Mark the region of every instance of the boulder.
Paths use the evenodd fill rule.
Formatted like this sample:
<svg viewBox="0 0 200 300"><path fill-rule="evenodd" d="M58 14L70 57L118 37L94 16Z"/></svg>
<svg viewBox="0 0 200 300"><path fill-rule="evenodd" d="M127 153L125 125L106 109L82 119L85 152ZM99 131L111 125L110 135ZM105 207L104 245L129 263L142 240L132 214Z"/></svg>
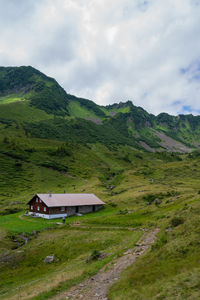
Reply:
<svg viewBox="0 0 200 300"><path fill-rule="evenodd" d="M55 258L54 260L54 255L48 255L50 256L46 256L45 260L44 258L44 263L50 263L54 262Z"/></svg>
<svg viewBox="0 0 200 300"><path fill-rule="evenodd" d="M98 259L98 260L102 260L108 256L108 254L106 253L100 253Z"/></svg>
<svg viewBox="0 0 200 300"><path fill-rule="evenodd" d="M162 203L162 200L158 198L155 198L157 199L153 199L155 200L153 201L155 205L158 205Z"/></svg>

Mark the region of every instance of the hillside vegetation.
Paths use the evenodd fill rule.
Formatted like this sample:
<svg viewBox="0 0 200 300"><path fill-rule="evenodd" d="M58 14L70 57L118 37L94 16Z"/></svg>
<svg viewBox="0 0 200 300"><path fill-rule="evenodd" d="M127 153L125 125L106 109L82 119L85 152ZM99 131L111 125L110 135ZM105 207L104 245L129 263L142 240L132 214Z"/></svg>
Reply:
<svg viewBox="0 0 200 300"><path fill-rule="evenodd" d="M32 137L55 139L66 141L72 139L73 141L80 131L80 135L75 141L86 143L100 142L105 144L112 143L117 143L130 145L138 149L144 149L152 152L157 151L189 152L195 148L199 148L200 142L200 116L187 115L171 116L163 112L157 116L150 114L140 107L134 106L131 101L105 106L100 106L89 100L76 97L65 92L63 88L53 79L45 75L32 67L24 67L0 67L0 103L1 107L0 116L0 120L2 124L9 124L14 121L20 122L26 133ZM17 111L18 113L10 115L10 111ZM31 118L35 109L35 113L36 119Z"/></svg>
<svg viewBox="0 0 200 300"><path fill-rule="evenodd" d="M157 240L151 248L123 273L121 279L109 290L109 298L114 300L173 299L199 299L200 295L199 285L200 257L199 246L200 214L200 153L198 149L199 137L199 118L191 115L174 117L167 114L161 114L156 117L129 102L102 107L90 101L67 94L54 79L48 77L31 67L0 68L0 266L0 299L55 299L64 291L97 273L101 268L121 256L136 245L144 230L150 231L160 227ZM35 193L50 193L56 193L94 193L106 203L105 208L96 213L66 218L66 225L56 225L62 220L51 220L35 219L25 216L26 204ZM44 264L45 256L54 254L56 260L51 264ZM95 259L95 255L100 252L106 254L102 260Z"/></svg>

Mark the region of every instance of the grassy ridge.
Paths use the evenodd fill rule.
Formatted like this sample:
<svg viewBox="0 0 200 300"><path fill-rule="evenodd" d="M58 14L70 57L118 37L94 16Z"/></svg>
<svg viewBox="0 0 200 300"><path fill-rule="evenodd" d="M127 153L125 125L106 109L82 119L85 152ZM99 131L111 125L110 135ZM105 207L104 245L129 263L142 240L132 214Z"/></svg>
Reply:
<svg viewBox="0 0 200 300"><path fill-rule="evenodd" d="M157 116L150 114L140 107L134 106L131 101L105 106L100 106L89 100L76 97L65 92L63 88L52 78L29 66L18 67L0 68L0 102L2 113L0 110L0 121L4 123L12 120L22 123L26 123L24 127L27 133L34 137L53 139L60 139L64 140L69 139L77 142L92 143L99 142L107 144L112 143L128 144L141 149L141 142L146 144L154 149L163 149L160 144L160 140L157 136L155 130L160 131L175 140L192 148L198 148L200 143L200 117L191 115L171 116L165 113L160 114ZM55 120L51 118L52 116L60 117ZM70 133L73 136L69 138ZM181 144L177 147L181 148ZM92 122L84 121L91 120Z"/></svg>

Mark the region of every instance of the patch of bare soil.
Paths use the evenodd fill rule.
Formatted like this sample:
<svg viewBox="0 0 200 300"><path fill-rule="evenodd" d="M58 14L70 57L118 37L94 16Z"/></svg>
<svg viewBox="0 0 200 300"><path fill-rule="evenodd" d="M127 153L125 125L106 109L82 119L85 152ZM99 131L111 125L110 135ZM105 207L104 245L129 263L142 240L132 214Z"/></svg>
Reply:
<svg viewBox="0 0 200 300"><path fill-rule="evenodd" d="M140 141L139 144L148 151L152 152L156 152L156 150L151 147L144 142L142 141Z"/></svg>
<svg viewBox="0 0 200 300"><path fill-rule="evenodd" d="M191 152L191 149L182 144L182 143L175 140L170 137L169 137L163 133L155 131L155 133L161 140L161 142L159 144L167 150L169 151L180 152L187 152L185 153Z"/></svg>
<svg viewBox="0 0 200 300"><path fill-rule="evenodd" d="M102 120L97 118L91 117L85 117L86 120L89 120L93 122L94 123L99 124L97 125L102 124Z"/></svg>
<svg viewBox="0 0 200 300"><path fill-rule="evenodd" d="M138 242L134 248L130 249L126 252L125 252L123 256L113 261L102 268L96 275L91 278L84 281L80 284L72 288L68 291L56 296L54 299L57 300L65 299L74 300L82 299L83 300L108 300L107 293L109 289L115 282L119 280L121 273L129 266L135 262L137 258L143 254L149 249L156 239L156 234L160 231L157 227L153 232L145 232Z"/></svg>

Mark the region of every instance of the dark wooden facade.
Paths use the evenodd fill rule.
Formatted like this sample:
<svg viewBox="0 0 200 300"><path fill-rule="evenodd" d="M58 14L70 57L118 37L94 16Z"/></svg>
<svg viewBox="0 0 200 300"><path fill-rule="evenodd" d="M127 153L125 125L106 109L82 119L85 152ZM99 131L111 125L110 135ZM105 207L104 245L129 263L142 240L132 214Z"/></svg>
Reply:
<svg viewBox="0 0 200 300"><path fill-rule="evenodd" d="M31 201L29 204L29 211L32 212L50 215L51 214L62 214L67 213L67 207L50 207L50 208L37 196L35 196Z"/></svg>

